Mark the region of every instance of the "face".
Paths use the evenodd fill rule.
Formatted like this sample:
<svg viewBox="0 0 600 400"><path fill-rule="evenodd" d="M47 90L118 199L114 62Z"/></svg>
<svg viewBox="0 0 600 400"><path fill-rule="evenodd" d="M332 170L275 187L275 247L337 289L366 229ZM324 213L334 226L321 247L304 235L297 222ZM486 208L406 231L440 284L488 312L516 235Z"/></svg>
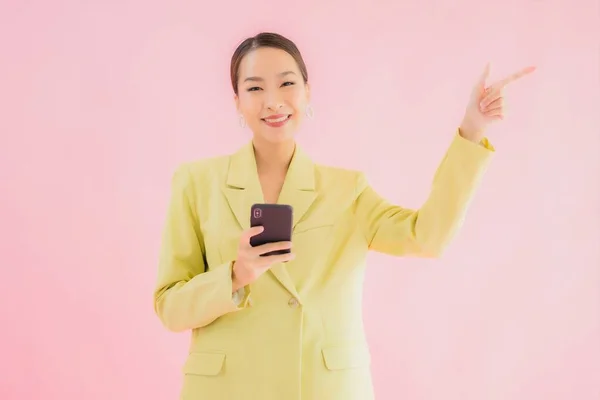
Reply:
<svg viewBox="0 0 600 400"><path fill-rule="evenodd" d="M238 92L235 99L238 112L243 116L249 128L253 131L254 139L271 143L280 143L292 140L303 118L309 99L309 87L305 84L298 66L293 57L283 50L271 48L258 48L247 54L242 60L239 67Z"/></svg>

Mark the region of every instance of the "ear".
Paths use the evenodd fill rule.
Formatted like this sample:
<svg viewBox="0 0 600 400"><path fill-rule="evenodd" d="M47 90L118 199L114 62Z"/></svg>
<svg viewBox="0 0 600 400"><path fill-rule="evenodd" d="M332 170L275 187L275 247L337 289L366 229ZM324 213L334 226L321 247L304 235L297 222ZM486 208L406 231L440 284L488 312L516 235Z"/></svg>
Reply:
<svg viewBox="0 0 600 400"><path fill-rule="evenodd" d="M240 104L239 97L236 93L236 95L234 95L234 101L236 109L237 112L240 113Z"/></svg>
<svg viewBox="0 0 600 400"><path fill-rule="evenodd" d="M307 101L307 103L310 103L311 97L311 91L310 86L307 82L305 85L305 90Z"/></svg>

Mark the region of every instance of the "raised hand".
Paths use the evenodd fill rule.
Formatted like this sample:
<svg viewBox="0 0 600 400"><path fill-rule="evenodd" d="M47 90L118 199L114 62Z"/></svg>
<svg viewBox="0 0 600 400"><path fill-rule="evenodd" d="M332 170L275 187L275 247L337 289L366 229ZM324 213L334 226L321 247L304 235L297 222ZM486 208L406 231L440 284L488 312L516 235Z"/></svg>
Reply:
<svg viewBox="0 0 600 400"><path fill-rule="evenodd" d="M504 119L505 113L505 104L503 93L506 86L522 77L535 71L536 67L532 66L527 67L487 87L490 70L490 64L488 63L485 68L483 73L474 86L460 127L460 134L465 138L474 142L478 142L483 138L485 130L492 122Z"/></svg>

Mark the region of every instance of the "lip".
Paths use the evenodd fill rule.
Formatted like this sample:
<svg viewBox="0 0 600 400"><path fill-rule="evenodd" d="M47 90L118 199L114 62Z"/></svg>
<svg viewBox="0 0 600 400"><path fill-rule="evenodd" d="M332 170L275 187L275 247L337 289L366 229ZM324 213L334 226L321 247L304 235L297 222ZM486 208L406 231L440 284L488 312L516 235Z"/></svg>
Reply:
<svg viewBox="0 0 600 400"><path fill-rule="evenodd" d="M290 120L291 116L291 114L278 114L274 115L271 115L265 118L260 119L268 126L271 127L276 128L280 127L284 125ZM285 118L284 120L276 122L271 122L267 120L269 119L273 120L275 119L279 119L281 118Z"/></svg>
<svg viewBox="0 0 600 400"><path fill-rule="evenodd" d="M269 119L278 119L283 117L287 117L291 114L274 114L276 115L271 115L267 117L261 119L264 119L262 120Z"/></svg>

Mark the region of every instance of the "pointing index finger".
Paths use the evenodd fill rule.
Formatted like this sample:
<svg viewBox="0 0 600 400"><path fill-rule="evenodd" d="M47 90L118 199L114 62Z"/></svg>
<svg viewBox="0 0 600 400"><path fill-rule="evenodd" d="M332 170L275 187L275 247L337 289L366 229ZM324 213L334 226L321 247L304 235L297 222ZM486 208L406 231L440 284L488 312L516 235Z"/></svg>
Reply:
<svg viewBox="0 0 600 400"><path fill-rule="evenodd" d="M536 67L534 66L530 66L510 75L493 86L502 87L503 87L523 77L524 76L529 74L535 71Z"/></svg>

